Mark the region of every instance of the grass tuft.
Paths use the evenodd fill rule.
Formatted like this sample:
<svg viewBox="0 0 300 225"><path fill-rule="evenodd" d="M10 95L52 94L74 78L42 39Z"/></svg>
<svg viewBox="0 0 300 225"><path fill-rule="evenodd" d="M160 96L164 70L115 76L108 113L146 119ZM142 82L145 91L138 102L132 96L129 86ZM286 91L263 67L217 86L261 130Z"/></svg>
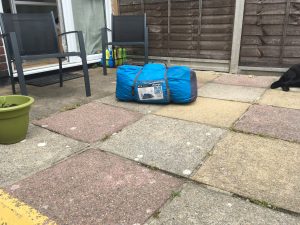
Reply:
<svg viewBox="0 0 300 225"><path fill-rule="evenodd" d="M171 196L172 201L174 198L179 197L181 196L181 192L179 191L172 191Z"/></svg>
<svg viewBox="0 0 300 225"><path fill-rule="evenodd" d="M63 107L63 109L61 109L61 112L72 110L73 110L81 106L83 104L79 103L77 103L75 104Z"/></svg>
<svg viewBox="0 0 300 225"><path fill-rule="evenodd" d="M276 207L265 201L261 200L253 199L249 199L250 202L260 206L263 207L272 209L276 209Z"/></svg>
<svg viewBox="0 0 300 225"><path fill-rule="evenodd" d="M152 217L153 215L153 218L158 219L160 215L161 212L158 210L157 210L153 213Z"/></svg>

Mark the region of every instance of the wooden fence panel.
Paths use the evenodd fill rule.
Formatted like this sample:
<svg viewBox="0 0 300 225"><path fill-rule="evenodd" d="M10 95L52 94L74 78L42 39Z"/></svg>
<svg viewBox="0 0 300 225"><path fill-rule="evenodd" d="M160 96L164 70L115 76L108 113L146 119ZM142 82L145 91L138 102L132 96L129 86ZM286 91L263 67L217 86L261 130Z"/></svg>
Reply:
<svg viewBox="0 0 300 225"><path fill-rule="evenodd" d="M175 57L223 60L230 60L233 27L235 0L145 0L119 0L120 6L120 15L135 15L145 13L147 14L147 23L149 27L149 55L154 56ZM129 54L142 54L144 49L138 48L129 48Z"/></svg>
<svg viewBox="0 0 300 225"><path fill-rule="evenodd" d="M246 0L242 39L240 61L240 66L252 66L287 67L296 63L299 63L300 51L300 1L294 0L266 0L262 1L258 0Z"/></svg>

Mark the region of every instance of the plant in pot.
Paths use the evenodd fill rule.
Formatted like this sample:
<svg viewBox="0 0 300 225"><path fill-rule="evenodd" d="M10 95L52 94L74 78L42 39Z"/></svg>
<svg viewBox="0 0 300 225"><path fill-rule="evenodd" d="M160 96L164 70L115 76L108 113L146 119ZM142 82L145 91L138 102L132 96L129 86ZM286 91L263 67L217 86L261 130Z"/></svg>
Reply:
<svg viewBox="0 0 300 225"><path fill-rule="evenodd" d="M16 143L25 139L28 130L29 120L29 114L30 108L34 101L33 97L18 95L9 95L7 96L0 96L0 144L11 144Z"/></svg>

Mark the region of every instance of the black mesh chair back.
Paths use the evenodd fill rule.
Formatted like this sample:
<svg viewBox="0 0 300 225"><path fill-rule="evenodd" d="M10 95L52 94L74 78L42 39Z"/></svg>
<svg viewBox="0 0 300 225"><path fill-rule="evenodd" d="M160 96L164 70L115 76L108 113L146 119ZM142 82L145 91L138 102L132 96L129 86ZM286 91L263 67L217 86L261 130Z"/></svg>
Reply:
<svg viewBox="0 0 300 225"><path fill-rule="evenodd" d="M16 93L13 68L12 63L14 63L16 70L22 96L28 94L24 75L23 62L26 60L36 60L50 58L57 58L59 65L58 69L59 71L59 79L60 87L63 87L63 59L70 56L78 56L81 58L85 84L86 96L91 96L90 84L88 70L87 60L83 35L82 31L70 31L58 34L57 33L53 13L47 13L43 14L0 14L0 22L2 34L6 50L8 61L8 68L11 80L13 94ZM58 36L68 35L69 34L76 34L80 51L76 52L59 51Z"/></svg>
<svg viewBox="0 0 300 225"><path fill-rule="evenodd" d="M53 13L49 13L45 14L1 14L0 19L2 31L4 33L15 32L17 37L18 44L21 56L46 54L57 53L59 52L57 35ZM13 55L11 43L7 43L8 50L13 58Z"/></svg>
<svg viewBox="0 0 300 225"><path fill-rule="evenodd" d="M146 19L145 15L140 15L142 16L112 16L112 41L115 42L144 42L145 38L145 31L146 23Z"/></svg>

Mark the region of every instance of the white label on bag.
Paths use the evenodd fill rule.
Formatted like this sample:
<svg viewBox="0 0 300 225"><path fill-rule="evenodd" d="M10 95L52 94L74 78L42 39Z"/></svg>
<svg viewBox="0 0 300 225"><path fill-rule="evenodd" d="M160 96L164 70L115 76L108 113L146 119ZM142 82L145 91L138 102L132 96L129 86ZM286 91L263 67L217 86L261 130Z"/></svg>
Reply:
<svg viewBox="0 0 300 225"><path fill-rule="evenodd" d="M164 99L163 93L162 84L161 82L154 82L156 83L139 84L138 87L138 92L139 98L141 101L154 100L160 100Z"/></svg>

